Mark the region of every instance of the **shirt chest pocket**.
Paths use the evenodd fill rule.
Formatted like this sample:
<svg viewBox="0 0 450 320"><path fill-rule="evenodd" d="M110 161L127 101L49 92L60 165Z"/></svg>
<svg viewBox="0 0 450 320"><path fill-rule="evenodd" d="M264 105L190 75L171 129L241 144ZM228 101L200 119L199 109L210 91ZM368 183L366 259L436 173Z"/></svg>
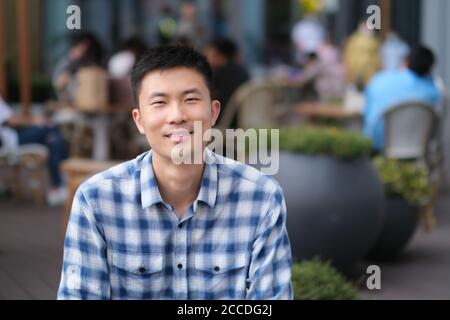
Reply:
<svg viewBox="0 0 450 320"><path fill-rule="evenodd" d="M164 257L162 253L124 253L114 251L110 253L110 260L111 264L110 273L111 288L113 292L117 290L118 296L123 296L124 294L128 297L135 299L152 298L159 295L164 288L165 284L164 277Z"/></svg>
<svg viewBox="0 0 450 320"><path fill-rule="evenodd" d="M202 281L199 285L199 290L206 290L211 298L217 299L240 298L245 293L245 289L247 274L247 252L227 252L225 253L213 253L209 254L199 253L194 255L194 270ZM231 292L235 292L234 297L226 296Z"/></svg>

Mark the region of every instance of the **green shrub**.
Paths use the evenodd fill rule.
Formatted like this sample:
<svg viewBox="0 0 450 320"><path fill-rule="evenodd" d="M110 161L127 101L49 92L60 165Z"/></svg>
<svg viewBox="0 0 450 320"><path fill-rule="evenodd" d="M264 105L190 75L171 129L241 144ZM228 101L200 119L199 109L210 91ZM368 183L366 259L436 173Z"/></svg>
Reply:
<svg viewBox="0 0 450 320"><path fill-rule="evenodd" d="M430 201L431 195L431 186L428 180L428 173L426 167L413 162L394 160L378 156L373 159L374 165L378 172L380 178L384 185L386 197L402 197L411 205L426 205Z"/></svg>
<svg viewBox="0 0 450 320"><path fill-rule="evenodd" d="M317 259L311 259L313 260L293 263L292 268L292 280L294 292L294 299L299 300L355 300L357 295L355 287L328 262L323 262Z"/></svg>
<svg viewBox="0 0 450 320"><path fill-rule="evenodd" d="M280 129L280 150L283 150L295 153L301 153L311 155L330 155L338 159L347 160L355 159L365 155L369 155L372 148L372 141L359 134L330 127L296 127L294 128L284 128Z"/></svg>

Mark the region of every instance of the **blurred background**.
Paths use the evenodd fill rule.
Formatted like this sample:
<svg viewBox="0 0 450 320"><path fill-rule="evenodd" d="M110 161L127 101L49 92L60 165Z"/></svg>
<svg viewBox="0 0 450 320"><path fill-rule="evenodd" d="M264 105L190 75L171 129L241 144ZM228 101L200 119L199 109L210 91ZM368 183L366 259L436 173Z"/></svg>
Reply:
<svg viewBox="0 0 450 320"><path fill-rule="evenodd" d="M218 128L280 128L280 171L276 176L284 189L288 210L288 225L296 263L293 269L297 298L420 299L450 299L450 231L448 179L450 149L448 125L447 96L450 89L450 2L446 0L194 0L0 0L0 299L55 299L59 282L64 234L74 192L84 179L119 162L133 158L149 149L147 142L134 127L130 113L133 106L129 75L134 64L149 48L166 44L189 45L205 54L214 71L214 97L223 102ZM310 294L300 288L327 287L321 280L336 272L344 275L345 281L337 277L334 296ZM367 267L374 264L381 267L381 290L367 288ZM316 272L311 279L308 267Z"/></svg>

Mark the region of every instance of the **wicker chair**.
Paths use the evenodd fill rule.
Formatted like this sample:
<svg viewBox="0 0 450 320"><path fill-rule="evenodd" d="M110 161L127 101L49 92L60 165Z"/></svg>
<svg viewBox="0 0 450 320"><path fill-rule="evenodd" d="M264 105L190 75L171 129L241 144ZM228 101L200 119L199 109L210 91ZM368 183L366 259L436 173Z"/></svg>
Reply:
<svg viewBox="0 0 450 320"><path fill-rule="evenodd" d="M33 198L36 205L43 206L45 202L46 178L48 155L48 150L44 145L36 144L24 144L13 150L4 147L0 148L0 166L11 170L9 185L12 187L14 196L17 199L21 199L24 194L25 188L31 189ZM22 183L22 171L26 170L29 175L25 187Z"/></svg>

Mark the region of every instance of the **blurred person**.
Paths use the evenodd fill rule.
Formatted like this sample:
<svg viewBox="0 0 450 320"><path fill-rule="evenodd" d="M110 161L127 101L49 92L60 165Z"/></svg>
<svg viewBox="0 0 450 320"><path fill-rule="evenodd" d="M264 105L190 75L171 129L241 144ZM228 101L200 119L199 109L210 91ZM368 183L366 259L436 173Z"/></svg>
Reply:
<svg viewBox="0 0 450 320"><path fill-rule="evenodd" d="M204 53L213 70L213 97L221 102L223 113L231 97L238 87L249 80L249 75L246 69L242 65L238 63L238 49L236 44L232 40L225 38L217 38L210 41L204 49ZM236 128L236 116L232 122L231 127ZM219 121L221 119L219 115Z"/></svg>
<svg viewBox="0 0 450 320"><path fill-rule="evenodd" d="M365 20L362 20L359 25L357 30L351 34L344 47L344 63L346 70L347 79L348 83L356 85L361 91L367 84L373 76L379 69L381 64L379 55L380 47L380 42L375 32L367 27Z"/></svg>
<svg viewBox="0 0 450 320"><path fill-rule="evenodd" d="M215 123L220 111L220 102L211 98L212 71L205 57L188 47L171 46L154 48L136 64L131 75L136 105L132 115L139 132L145 136L151 149L135 158L96 175L81 184L75 195L67 229L61 280L57 299L292 299L291 269L292 257L286 227L286 210L282 189L274 179L249 166L220 156L208 149L202 137ZM182 146L190 155L197 150L203 153L200 162L192 164L176 164L173 159L173 149ZM201 121L200 131L194 133L195 121ZM198 133L202 142L196 138Z"/></svg>
<svg viewBox="0 0 450 320"><path fill-rule="evenodd" d="M328 35L325 40L319 48L318 51L318 55L320 59L323 63L330 64L341 64L341 54L339 49L332 43L332 42Z"/></svg>
<svg viewBox="0 0 450 320"><path fill-rule="evenodd" d="M167 4L163 4L161 8L161 13L157 23L159 45L167 45L171 43L174 37L177 30L177 23L173 13L172 7Z"/></svg>
<svg viewBox="0 0 450 320"><path fill-rule="evenodd" d="M47 119L42 117L32 116L27 118L15 116L12 110L4 101L0 96L0 139L3 146L6 146L12 153L19 145L35 143L45 145L49 152L48 166L51 180L51 188L47 193L47 203L52 206L64 204L67 196L67 190L63 183L60 166L62 161L67 157L67 152L64 140L58 128Z"/></svg>
<svg viewBox="0 0 450 320"><path fill-rule="evenodd" d="M147 46L137 37L132 37L124 42L120 47L119 51L112 55L108 62L108 94L108 102L112 108L118 110L122 109L129 110L133 107L133 95L130 81L132 69L137 61L144 55L147 50ZM110 140L116 142L112 144L112 148L111 153L113 158L126 159L132 152L129 146L132 146L132 141L135 135L134 125L128 114L116 114L114 125L110 125L115 129L110 131Z"/></svg>
<svg viewBox="0 0 450 320"><path fill-rule="evenodd" d="M301 90L301 94L300 99L304 101L318 101L326 103L342 98L345 85L344 74L342 66L338 62L334 63L331 61L322 61L315 52L309 54L305 64L298 75L282 80L281 83L286 86L296 88Z"/></svg>
<svg viewBox="0 0 450 320"><path fill-rule="evenodd" d="M308 58L309 53L317 53L324 42L326 37L326 32L323 26L316 16L312 15L309 15L294 25L291 33L291 37L296 49L296 56L297 62L302 66Z"/></svg>
<svg viewBox="0 0 450 320"><path fill-rule="evenodd" d="M145 52L147 48L145 44L140 39L136 37L132 37L124 42L118 52L117 52L111 56L108 62L108 72L110 77L115 78L121 78L129 76L134 65Z"/></svg>
<svg viewBox="0 0 450 320"><path fill-rule="evenodd" d="M99 40L91 33L87 32L75 33L71 38L71 46L67 55L57 64L53 73L52 80L57 96L58 100L69 104L73 108L59 108L53 111L53 121L59 125L64 133L66 138L71 142L72 132L87 125L84 116L79 112L79 108L88 106L91 107L100 104L104 104L107 99L107 73L104 67L103 60L103 48ZM82 135L88 135L91 133L87 132Z"/></svg>
<svg viewBox="0 0 450 320"><path fill-rule="evenodd" d="M381 47L381 52L383 67L384 70L393 70L401 68L403 62L407 57L409 53L410 49L408 44L400 38L398 34L392 31L390 31L387 35Z"/></svg>
<svg viewBox="0 0 450 320"><path fill-rule="evenodd" d="M179 20L177 24L177 29L174 36L172 43L176 43L185 45L189 45L195 48L200 48L204 45L206 36L206 28L198 21L197 14L197 9L196 5L193 1L189 0L185 0L181 2L180 11L180 16Z"/></svg>
<svg viewBox="0 0 450 320"><path fill-rule="evenodd" d="M433 52L429 49L423 46L419 46L413 50L409 56L403 63L403 68L396 70L384 70L376 74L367 87L365 92L366 104L364 110L364 134L374 140L374 150L381 151L384 145L384 122L382 116L385 111L392 105L406 101L421 101L435 105L439 104L440 94L431 74L431 72L435 59Z"/></svg>
<svg viewBox="0 0 450 320"><path fill-rule="evenodd" d="M76 82L75 75L77 71L83 67L90 66L98 66L102 65L103 53L103 47L96 37L90 33L82 33L75 35L72 39L72 43L68 55L61 60L57 65L53 73L52 81L59 100L69 101L73 101L76 90Z"/></svg>

